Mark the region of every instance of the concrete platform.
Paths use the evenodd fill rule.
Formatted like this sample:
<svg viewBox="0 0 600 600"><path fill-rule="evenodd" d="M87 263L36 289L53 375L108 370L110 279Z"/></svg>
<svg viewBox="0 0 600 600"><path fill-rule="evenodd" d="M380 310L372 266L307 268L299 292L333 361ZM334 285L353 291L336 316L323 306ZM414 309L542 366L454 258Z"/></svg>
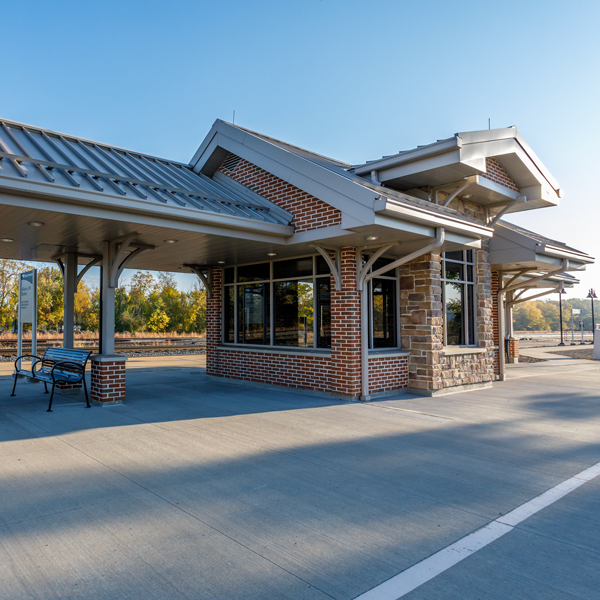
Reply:
<svg viewBox="0 0 600 600"><path fill-rule="evenodd" d="M126 405L87 409L73 397L57 396L54 413L46 413L44 391L35 384L23 385L16 398L10 398L10 377L0 378L0 599L298 599L353 599L600 460L600 364L548 369L546 363L508 368L515 377L490 389L432 398L403 395L367 404L337 402L295 392L246 388L208 379L200 366L202 356L131 360L128 364L128 393ZM405 596L412 599L598 598L600 545L600 482L594 480L525 521L514 530Z"/></svg>

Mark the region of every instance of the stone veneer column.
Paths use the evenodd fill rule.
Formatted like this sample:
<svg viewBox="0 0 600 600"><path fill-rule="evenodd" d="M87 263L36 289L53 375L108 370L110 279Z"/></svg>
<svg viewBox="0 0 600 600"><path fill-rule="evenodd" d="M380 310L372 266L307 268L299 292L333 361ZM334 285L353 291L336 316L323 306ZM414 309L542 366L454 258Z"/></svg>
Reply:
<svg viewBox="0 0 600 600"><path fill-rule="evenodd" d="M494 374L499 375L500 368L499 361L499 352L501 348L499 340L499 323L498 300L498 294L500 282L498 270L491 273L491 300L492 304L491 307L492 321L493 345L497 348L494 351Z"/></svg>
<svg viewBox="0 0 600 600"><path fill-rule="evenodd" d="M115 355L97 355L91 358L91 382L90 397L91 401L104 405L111 404L119 404L123 402L125 398L126 386L126 357Z"/></svg>
<svg viewBox="0 0 600 600"><path fill-rule="evenodd" d="M441 259L439 253L422 256L401 268L400 275L401 342L404 349L409 351L409 389L423 393L431 393L443 388L439 353L443 348L443 325L441 275Z"/></svg>
<svg viewBox="0 0 600 600"><path fill-rule="evenodd" d="M223 271L221 267L213 267L212 272L212 296L206 300L207 310L207 331L206 336L207 354L206 369L208 375L220 375L219 371L217 347L221 344L222 334L222 315Z"/></svg>
<svg viewBox="0 0 600 600"><path fill-rule="evenodd" d="M331 287L332 369L332 392L353 398L360 396L361 392L361 344L360 293L357 289L356 282L356 248L346 247L341 249L342 285L342 291L336 291L332 278Z"/></svg>
<svg viewBox="0 0 600 600"><path fill-rule="evenodd" d="M495 369L494 348L497 345L495 341L494 316L495 305L497 304L497 294L494 290L489 254L489 241L484 241L480 250L475 251L476 265L477 330L477 344L480 348L484 348L489 351L485 363L486 370L492 375Z"/></svg>

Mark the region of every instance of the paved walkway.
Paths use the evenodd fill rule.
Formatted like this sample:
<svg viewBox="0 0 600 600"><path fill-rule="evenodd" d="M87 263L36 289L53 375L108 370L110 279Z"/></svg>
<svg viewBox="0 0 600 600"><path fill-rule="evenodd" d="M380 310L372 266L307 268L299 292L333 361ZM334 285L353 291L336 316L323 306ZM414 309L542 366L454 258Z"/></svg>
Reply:
<svg viewBox="0 0 600 600"><path fill-rule="evenodd" d="M374 588L375 598L386 600L385 590L377 586L600 461L600 365L593 363L559 371L533 365L509 367L510 380L489 389L433 398L401 395L367 404L337 402L299 393L253 388L209 380L195 358L183 367L129 361L127 405L86 409L72 396L58 396L53 414L45 412L45 399L39 385L24 383L16 398L10 398L10 378L0 378L0 599L269 599L353 599ZM599 598L600 581L600 478L591 480L517 525L513 530L404 596L410 600L540 598Z"/></svg>

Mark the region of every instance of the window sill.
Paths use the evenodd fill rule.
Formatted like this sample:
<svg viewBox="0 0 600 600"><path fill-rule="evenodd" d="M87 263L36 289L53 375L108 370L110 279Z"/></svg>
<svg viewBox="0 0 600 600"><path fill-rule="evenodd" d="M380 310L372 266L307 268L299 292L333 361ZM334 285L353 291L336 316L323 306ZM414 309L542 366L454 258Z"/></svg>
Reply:
<svg viewBox="0 0 600 600"><path fill-rule="evenodd" d="M447 356L457 355L478 354L486 353L489 349L486 348L474 347L448 346L445 346L442 351L443 354Z"/></svg>
<svg viewBox="0 0 600 600"><path fill-rule="evenodd" d="M270 346L252 345L230 344L222 344L217 346L217 350L231 350L247 352L257 352L273 354L298 355L301 356L311 356L325 358L331 357L331 350L327 349L303 348L279 347Z"/></svg>
<svg viewBox="0 0 600 600"><path fill-rule="evenodd" d="M400 357L405 356L409 356L410 352L406 350L398 348L397 349L391 348L387 348L385 349L370 349L368 353L369 359L384 358Z"/></svg>

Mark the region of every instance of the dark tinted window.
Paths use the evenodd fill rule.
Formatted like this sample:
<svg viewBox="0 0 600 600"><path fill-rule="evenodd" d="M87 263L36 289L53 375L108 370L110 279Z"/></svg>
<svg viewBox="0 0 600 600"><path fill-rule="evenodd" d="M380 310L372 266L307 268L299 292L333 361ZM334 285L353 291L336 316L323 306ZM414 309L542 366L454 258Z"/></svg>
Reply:
<svg viewBox="0 0 600 600"><path fill-rule="evenodd" d="M387 279L374 279L372 286L373 332L373 348L397 347L396 334L396 318L395 301L396 281Z"/></svg>
<svg viewBox="0 0 600 600"><path fill-rule="evenodd" d="M277 279L307 276L313 276L313 260L312 256L298 259L274 262L274 278Z"/></svg>
<svg viewBox="0 0 600 600"><path fill-rule="evenodd" d="M238 282L247 282L264 280L268 280L270 277L270 263L262 263L260 264L248 265L239 267L237 268Z"/></svg>
<svg viewBox="0 0 600 600"><path fill-rule="evenodd" d="M322 279L317 282L318 291L317 296L317 347L322 348L331 348L331 290L329 280Z"/></svg>
<svg viewBox="0 0 600 600"><path fill-rule="evenodd" d="M235 283L234 282L234 267L225 268L224 279L225 284Z"/></svg>
<svg viewBox="0 0 600 600"><path fill-rule="evenodd" d="M314 343L314 316L313 293L313 281L297 281L274 282L275 322L275 345L302 347L312 347Z"/></svg>
<svg viewBox="0 0 600 600"><path fill-rule="evenodd" d="M270 297L269 284L255 284L238 286L238 343L257 344L267 345L270 344L270 330L269 326L270 318Z"/></svg>
<svg viewBox="0 0 600 600"><path fill-rule="evenodd" d="M316 265L317 275L323 275L330 274L330 269L325 259L320 255L319 254L316 258Z"/></svg>

